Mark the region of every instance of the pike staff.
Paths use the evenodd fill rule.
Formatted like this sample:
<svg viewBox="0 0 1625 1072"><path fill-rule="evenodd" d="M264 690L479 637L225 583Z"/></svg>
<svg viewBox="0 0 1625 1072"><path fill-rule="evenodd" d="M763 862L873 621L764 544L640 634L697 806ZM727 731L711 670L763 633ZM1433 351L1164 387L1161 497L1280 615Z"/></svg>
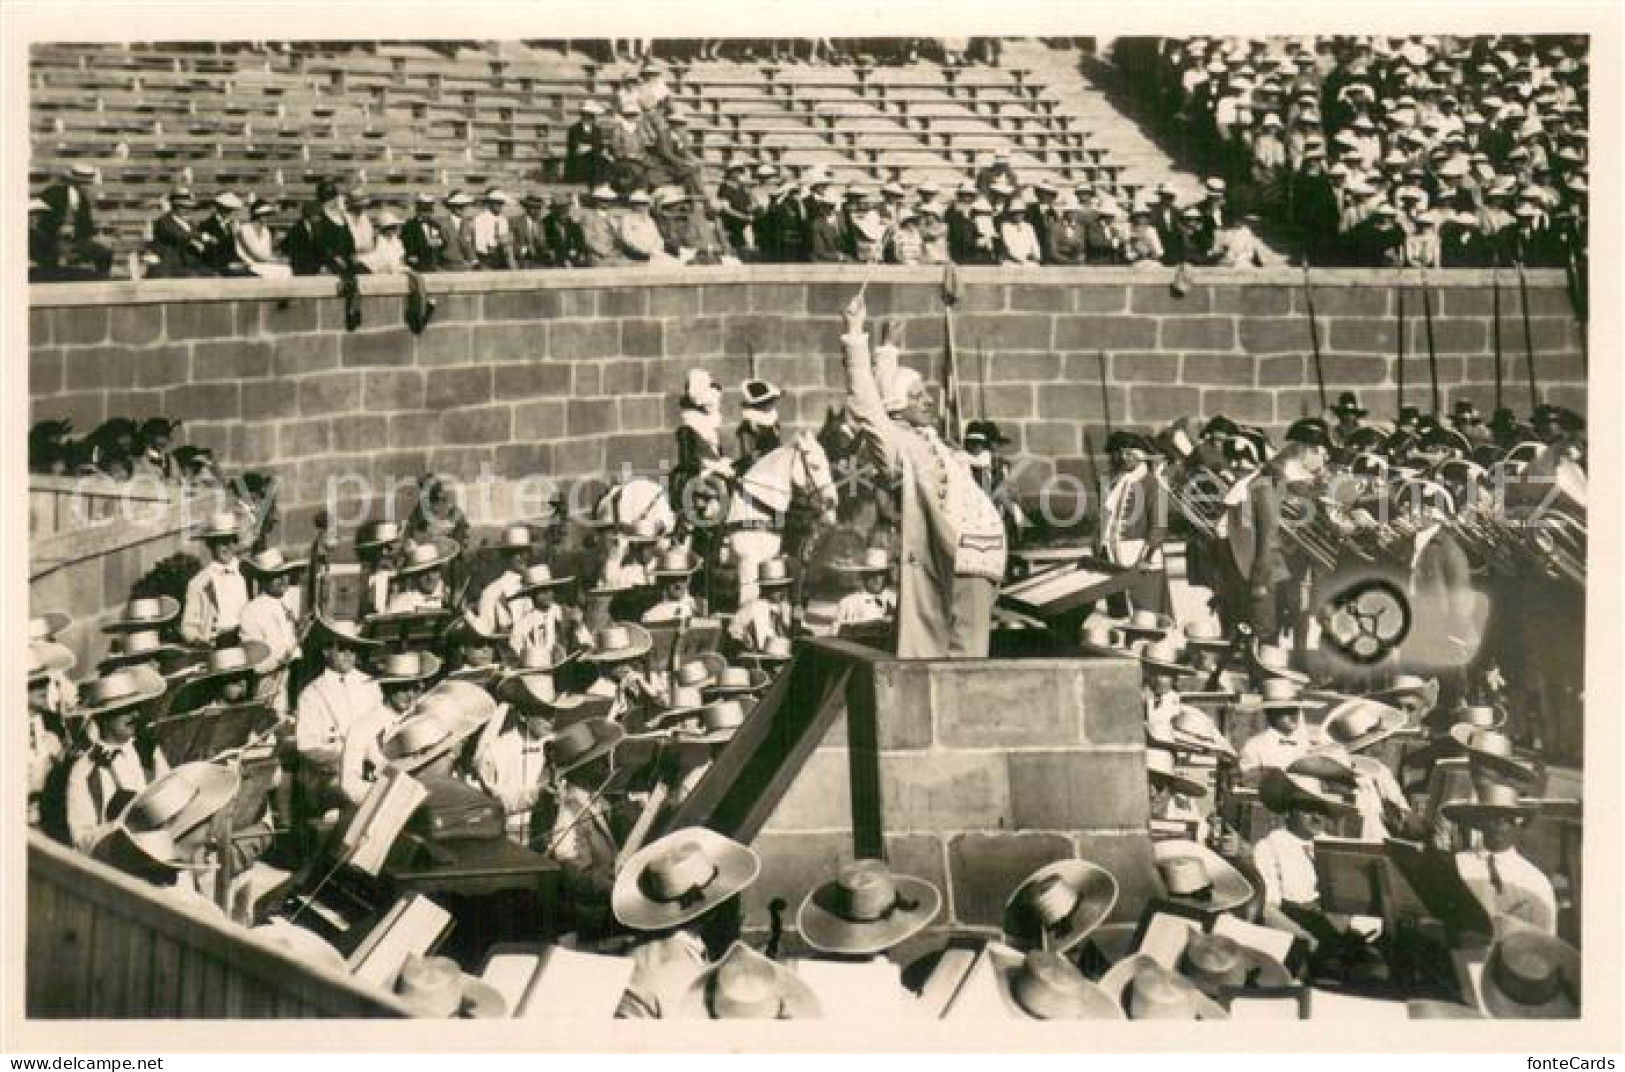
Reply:
<svg viewBox="0 0 1625 1072"><path fill-rule="evenodd" d="M1308 257L1306 253L1303 266L1303 288L1305 296L1312 352L1313 365L1321 412L1328 408L1326 388L1324 378L1322 354L1318 331L1318 319L1315 309Z"/></svg>
<svg viewBox="0 0 1625 1072"><path fill-rule="evenodd" d="M1405 285L1401 275L1397 293L1396 370L1395 374L1396 382L1396 421L1404 403L1405 389L1406 335Z"/></svg>
<svg viewBox="0 0 1625 1072"><path fill-rule="evenodd" d="M1526 370L1531 413L1538 407L1538 393L1527 284L1525 267L1521 259L1516 262L1520 293L1520 301L1526 360Z"/></svg>
<svg viewBox="0 0 1625 1072"><path fill-rule="evenodd" d="M1442 408L1431 298L1431 292L1425 268L1419 267L1419 277L1422 291L1426 341L1428 351L1432 409L1433 413L1438 414L1442 412Z"/></svg>
<svg viewBox="0 0 1625 1072"><path fill-rule="evenodd" d="M1504 408L1502 315L1501 310L1501 294L1499 284L1499 258L1497 257L1491 269L1492 287L1492 330L1494 369L1494 405L1497 410Z"/></svg>

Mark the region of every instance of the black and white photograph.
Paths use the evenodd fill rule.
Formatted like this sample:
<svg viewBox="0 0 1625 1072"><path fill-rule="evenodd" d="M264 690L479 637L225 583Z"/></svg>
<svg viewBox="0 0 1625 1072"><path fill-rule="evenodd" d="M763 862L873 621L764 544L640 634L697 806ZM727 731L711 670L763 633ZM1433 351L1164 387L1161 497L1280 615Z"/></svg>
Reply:
<svg viewBox="0 0 1625 1072"><path fill-rule="evenodd" d="M18 1052L646 1048L1020 1048L1030 1032L1050 1050L1620 1050L1620 720L1598 690L1617 658L1618 564L1588 541L1593 421L1618 455L1619 11L1381 11L1322 31L1217 8L1159 6L1153 33L1122 11L913 3L893 12L604 8L550 17L544 5L395 16L380 4L279 18L268 8L35 7L7 16L8 211L28 229L9 228L7 405L8 689L27 673L27 739L14 718L5 758L7 1032ZM1598 524L1619 509L1604 466Z"/></svg>

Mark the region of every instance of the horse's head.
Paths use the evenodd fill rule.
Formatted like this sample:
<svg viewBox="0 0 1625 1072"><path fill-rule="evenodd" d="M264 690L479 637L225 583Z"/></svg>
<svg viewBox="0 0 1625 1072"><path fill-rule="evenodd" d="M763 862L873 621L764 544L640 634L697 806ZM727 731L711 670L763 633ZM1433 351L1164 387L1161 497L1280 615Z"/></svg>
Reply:
<svg viewBox="0 0 1625 1072"><path fill-rule="evenodd" d="M792 488L817 497L826 523L833 524L840 501L838 484L827 453L819 439L804 431L796 435L793 445L797 462L791 469Z"/></svg>
<svg viewBox="0 0 1625 1072"><path fill-rule="evenodd" d="M817 441L837 469L856 452L858 435L856 426L849 418L844 407L827 407L824 421L817 434Z"/></svg>

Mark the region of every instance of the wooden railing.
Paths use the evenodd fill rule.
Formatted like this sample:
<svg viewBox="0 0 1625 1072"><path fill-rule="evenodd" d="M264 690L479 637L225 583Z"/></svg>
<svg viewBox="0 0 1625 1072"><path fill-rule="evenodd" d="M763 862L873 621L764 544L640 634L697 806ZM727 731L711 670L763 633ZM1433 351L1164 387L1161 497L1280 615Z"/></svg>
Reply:
<svg viewBox="0 0 1625 1072"><path fill-rule="evenodd" d="M26 1015L36 1019L358 1018L407 1016L409 1011L388 993L362 984L341 972L305 963L221 917L212 917L169 899L159 891L31 832L28 841Z"/></svg>

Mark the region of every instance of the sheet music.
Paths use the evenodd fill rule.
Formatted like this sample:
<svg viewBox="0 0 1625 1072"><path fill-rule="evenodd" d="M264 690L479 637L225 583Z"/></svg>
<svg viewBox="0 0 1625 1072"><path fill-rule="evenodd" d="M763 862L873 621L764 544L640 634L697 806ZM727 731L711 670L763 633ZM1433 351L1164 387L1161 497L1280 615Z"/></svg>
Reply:
<svg viewBox="0 0 1625 1072"><path fill-rule="evenodd" d="M392 988L402 966L410 955L424 955L435 946L451 924L450 914L421 894L415 894L395 906L350 959L351 972L359 979L387 989Z"/></svg>
<svg viewBox="0 0 1625 1072"><path fill-rule="evenodd" d="M1228 913L1218 917L1212 928L1212 934L1227 936L1241 945L1264 954L1284 963L1288 958L1294 939L1293 933L1279 929L1251 923Z"/></svg>
<svg viewBox="0 0 1625 1072"><path fill-rule="evenodd" d="M529 992L517 1013L517 1018L573 1021L606 1021L612 1018L631 981L635 965L631 958L579 952L554 945L544 950L539 957L540 964Z"/></svg>
<svg viewBox="0 0 1625 1072"><path fill-rule="evenodd" d="M389 768L370 790L341 838L341 844L348 854L344 861L351 867L372 876L377 876L389 852L411 815L428 796L427 789L409 775L395 768Z"/></svg>
<svg viewBox="0 0 1625 1072"><path fill-rule="evenodd" d="M516 1015L528 991L534 982L541 963L540 955L533 953L494 953L489 959L481 978L501 994L511 1014Z"/></svg>

